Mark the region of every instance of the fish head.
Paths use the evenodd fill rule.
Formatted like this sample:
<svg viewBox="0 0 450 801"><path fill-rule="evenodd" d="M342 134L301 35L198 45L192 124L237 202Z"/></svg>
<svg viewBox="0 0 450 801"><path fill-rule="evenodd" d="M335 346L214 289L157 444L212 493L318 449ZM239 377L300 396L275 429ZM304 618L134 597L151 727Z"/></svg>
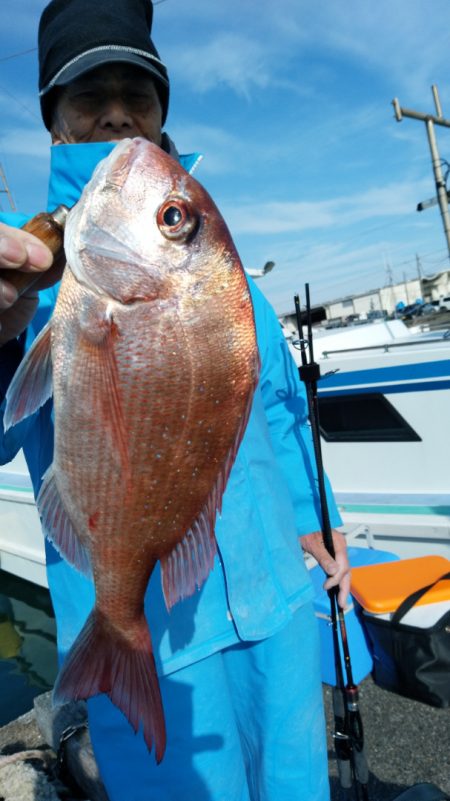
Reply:
<svg viewBox="0 0 450 801"><path fill-rule="evenodd" d="M214 280L221 282L221 270L226 274L237 269L244 273L230 234L216 206L204 188L174 159L156 145L142 138L122 140L105 160L99 164L76 205L70 213L66 224L65 247L68 265L79 282L122 303L169 298L174 294L179 295L181 286L201 293L211 280L212 266L214 264Z"/></svg>

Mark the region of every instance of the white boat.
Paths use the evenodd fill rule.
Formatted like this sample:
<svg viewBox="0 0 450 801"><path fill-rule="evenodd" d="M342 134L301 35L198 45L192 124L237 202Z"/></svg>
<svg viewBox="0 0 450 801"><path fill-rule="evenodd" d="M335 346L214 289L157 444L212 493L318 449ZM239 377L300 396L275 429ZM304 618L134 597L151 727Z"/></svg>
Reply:
<svg viewBox="0 0 450 801"><path fill-rule="evenodd" d="M318 385L323 461L333 487L349 539L356 545L368 540L369 545L390 550L402 557L438 554L450 558L450 331L423 332L408 329L400 320L315 333L313 342L315 359L320 365L322 377ZM296 360L300 365L300 351L293 349Z"/></svg>
<svg viewBox="0 0 450 801"><path fill-rule="evenodd" d="M0 466L0 569L4 570L41 586L47 587L45 561L44 542L28 469L21 450L14 460L5 466Z"/></svg>
<svg viewBox="0 0 450 801"><path fill-rule="evenodd" d="M440 554L450 559L450 337L444 332L422 333L409 330L399 320L317 332L314 337L315 358L320 362L322 377L319 387L323 458L344 522L344 529L352 545L370 545L405 556ZM42 586L47 586L43 537L24 456L20 452L13 462L0 468L0 568ZM295 359L300 362L299 351L293 348Z"/></svg>

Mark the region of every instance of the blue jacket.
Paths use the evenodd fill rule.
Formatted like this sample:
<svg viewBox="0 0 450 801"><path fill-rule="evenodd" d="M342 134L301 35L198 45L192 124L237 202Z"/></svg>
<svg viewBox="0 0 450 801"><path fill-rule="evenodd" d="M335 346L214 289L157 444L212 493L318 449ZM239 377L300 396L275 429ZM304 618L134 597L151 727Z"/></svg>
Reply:
<svg viewBox="0 0 450 801"><path fill-rule="evenodd" d="M252 641L267 638L282 628L290 619L294 610L312 598L313 593L297 536L320 529L320 515L311 436L304 389L287 347L276 315L256 285L249 279L254 308L262 369L248 425L226 488L221 515L217 518L216 535L219 550L214 569L202 589L192 597L177 604L168 615L163 602L158 568L154 572L147 592L146 605L159 673L168 674L240 640ZM48 579L57 621L59 654L62 658L81 628L94 601L93 584L60 558L50 543L46 542ZM111 150L111 143L81 145L62 145L52 148L48 209L52 209L60 203L74 204L98 161ZM0 461L5 464L23 447L36 495L45 471L52 460L53 434L51 401L39 411L0 439ZM15 341L0 349L0 390L4 393L21 355L21 343ZM27 347L51 315L57 292L57 286L41 293L38 311L26 335ZM339 525L340 521L332 495L328 492L332 525ZM188 170L194 158L183 156L179 159ZM11 216L0 215L0 220L12 223Z"/></svg>

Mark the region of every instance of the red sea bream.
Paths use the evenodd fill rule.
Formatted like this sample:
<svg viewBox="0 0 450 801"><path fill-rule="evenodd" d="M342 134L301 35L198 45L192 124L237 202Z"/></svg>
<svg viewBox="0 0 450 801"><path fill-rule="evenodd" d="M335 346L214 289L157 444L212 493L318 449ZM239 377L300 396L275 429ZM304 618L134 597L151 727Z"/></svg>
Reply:
<svg viewBox="0 0 450 801"><path fill-rule="evenodd" d="M107 693L137 731L141 725L147 745L160 761L165 749L164 717L143 602L148 581L157 560L161 561L163 590L168 608L200 587L212 567L215 553L214 525L226 483L246 426L259 368L252 304L246 278L226 225L208 194L175 160L144 139L123 140L99 166L67 220L65 242L67 261L54 313L23 361L8 392L6 422L8 427L34 412L53 394L55 429L54 459L45 475L37 502L45 533L69 562L95 579L96 605L62 666L54 691L56 701Z"/></svg>

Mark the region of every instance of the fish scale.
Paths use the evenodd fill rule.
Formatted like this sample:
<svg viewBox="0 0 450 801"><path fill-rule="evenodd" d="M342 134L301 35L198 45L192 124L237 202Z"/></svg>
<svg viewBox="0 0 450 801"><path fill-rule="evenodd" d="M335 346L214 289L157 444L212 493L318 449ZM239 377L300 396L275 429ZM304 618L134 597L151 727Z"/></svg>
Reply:
<svg viewBox="0 0 450 801"><path fill-rule="evenodd" d="M37 502L45 532L65 559L94 578L96 604L62 666L54 691L55 700L84 699L103 691L123 711L136 732L141 725L147 746L161 761L165 747L164 717L149 632L144 613L144 595L155 563L161 561L162 589L168 608L200 587L212 567L216 549L214 525L232 465L244 433L259 372L259 362L252 306L245 275L225 223L208 194L179 164L153 144L137 138L120 143L96 171L67 220L65 246L67 261L54 314L24 359L8 391L5 420L8 427L32 413L53 394L55 426L54 460L45 476Z"/></svg>

